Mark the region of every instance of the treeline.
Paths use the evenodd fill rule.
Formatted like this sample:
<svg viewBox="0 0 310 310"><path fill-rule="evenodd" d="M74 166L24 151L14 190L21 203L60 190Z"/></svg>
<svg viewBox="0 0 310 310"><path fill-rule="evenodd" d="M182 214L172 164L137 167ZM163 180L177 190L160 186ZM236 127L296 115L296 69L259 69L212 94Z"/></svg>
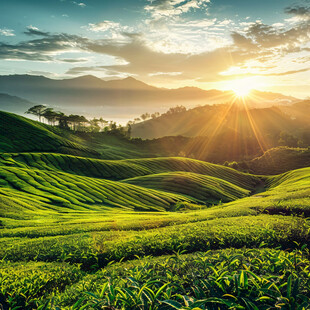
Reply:
<svg viewBox="0 0 310 310"><path fill-rule="evenodd" d="M94 133L99 132L105 132L117 134L124 136L130 137L131 131L131 125L129 124L126 126L117 125L116 122L111 121L107 121L102 118L95 118L88 120L85 116L81 115L75 115L73 114L67 115L62 112L56 111L52 108L47 107L43 105L37 105L28 109L25 113L30 114L37 116L40 122L46 123L52 126L56 126L63 129L71 130L77 132L90 132Z"/></svg>
<svg viewBox="0 0 310 310"><path fill-rule="evenodd" d="M175 107L171 107L167 112L160 114L159 112L149 113L143 113L140 117L136 118L133 120L128 122L128 125L132 125L138 123L142 121L145 121L149 119L155 119L161 116L168 115L170 115L185 112L187 111L186 107L182 106L177 106Z"/></svg>

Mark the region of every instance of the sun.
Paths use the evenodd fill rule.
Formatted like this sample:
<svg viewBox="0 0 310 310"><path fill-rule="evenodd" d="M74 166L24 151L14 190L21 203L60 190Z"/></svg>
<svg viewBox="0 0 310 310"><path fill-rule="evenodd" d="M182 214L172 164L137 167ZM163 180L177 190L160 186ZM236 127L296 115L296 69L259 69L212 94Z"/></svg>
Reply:
<svg viewBox="0 0 310 310"><path fill-rule="evenodd" d="M229 88L234 92L237 97L247 97L255 87L255 82L251 79L242 79L238 80L235 80L230 82Z"/></svg>
<svg viewBox="0 0 310 310"><path fill-rule="evenodd" d="M236 87L232 89L237 97L245 97L249 95L252 89L252 88L243 87L242 84L240 87Z"/></svg>

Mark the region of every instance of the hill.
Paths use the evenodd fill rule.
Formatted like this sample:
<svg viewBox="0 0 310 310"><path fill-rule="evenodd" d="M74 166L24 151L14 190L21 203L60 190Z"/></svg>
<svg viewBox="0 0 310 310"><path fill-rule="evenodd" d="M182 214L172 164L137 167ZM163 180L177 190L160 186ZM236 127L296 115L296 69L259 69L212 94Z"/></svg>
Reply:
<svg viewBox="0 0 310 310"><path fill-rule="evenodd" d="M26 111L31 107L35 105L34 103L19 97L9 95L4 93L0 93L0 109L4 111L15 113L22 113L22 111Z"/></svg>
<svg viewBox="0 0 310 310"><path fill-rule="evenodd" d="M250 171L256 174L278 174L286 172L292 170L296 169L310 166L310 150L305 148L297 148L280 147L276 148L273 148L265 152L262 156L255 158L247 163Z"/></svg>
<svg viewBox="0 0 310 310"><path fill-rule="evenodd" d="M4 309L20 308L25 310L38 309L99 309L103 307L114 309L156 308L169 309L210 309L227 308L262 309L296 305L304 307L310 304L308 251L310 236L309 222L305 217L310 216L310 168L296 169L274 176L245 173L223 166L183 157L171 157L141 158L142 156L176 151L176 145L182 150L184 141L199 142L198 138L174 137L152 141L130 140L103 133L91 134L60 130L13 114L1 112L0 193L0 306ZM299 160L307 158L307 149L288 150L298 159L290 161L283 148L270 151L288 162L278 164L290 170ZM256 159L262 167L266 153L262 159Z"/></svg>
<svg viewBox="0 0 310 310"><path fill-rule="evenodd" d="M206 297L203 301L194 294L191 301L212 309L213 305L220 306L223 302L238 306L244 304L244 298L255 297L255 305L269 306L278 305L277 301L264 295L266 285L278 285L277 296L287 304L287 281L298 281L298 290L303 291L294 300L299 304L309 304L309 289L306 285L308 277L302 270L309 265L305 248L309 240L309 224L301 217L310 215L310 202L309 197L310 175L309 167L260 180L265 182L265 191L256 194L224 181L222 177L258 179L254 176L246 175L229 168L192 161L186 163L192 167L208 165L208 169L215 177L189 172L174 172L149 175L119 182L83 176L73 173L62 172L51 166L49 171L37 158L37 168L16 167L23 161L15 161L19 155L15 154L3 160L13 164L0 166L0 218L1 222L0 237L0 278L2 285L0 302L4 307L19 306L26 310L47 305L70 308L82 305L88 308L99 302L130 310L137 302L136 298L144 285L156 293L155 299L145 299L146 304L160 305L164 299L169 304L187 305L182 299L168 298L163 294L185 294L191 297L192 292L185 284L195 285ZM219 201L219 197L232 201L207 208L201 203ZM217 291L219 274L225 273L220 292ZM182 161L173 159L173 170L181 165ZM193 278L193 274L200 274L204 270L204 278ZM111 290L115 290L114 301L110 303ZM184 283L184 288L179 288L175 283ZM148 160L142 165L149 166L152 160ZM159 159L167 163L172 164L168 159ZM155 162L151 166L155 169L159 165ZM228 281L234 286L224 285ZM292 277L298 273L298 280ZM127 298L126 291L133 299Z"/></svg>
<svg viewBox="0 0 310 310"><path fill-rule="evenodd" d="M81 114L85 112L85 106L88 107L87 111L88 115L118 118L123 112L124 107L130 108L127 113L127 118L136 116L146 112L150 112L163 111L170 107L181 104L191 107L201 104L211 103L220 103L231 102L235 95L230 91L205 90L194 87L185 87L177 89L171 89L157 88L146 84L131 77L119 80L106 81L89 75L70 79L56 80L47 78L43 76L21 75L10 75L6 76L0 76L0 92L4 92L9 94L22 97L28 100L51 106L55 108L61 106L63 110ZM250 104L254 106L261 105L268 106L281 103L293 103L297 99L280 94L259 92L257 96L252 99ZM24 113L24 110L20 110L19 113Z"/></svg>
<svg viewBox="0 0 310 310"><path fill-rule="evenodd" d="M62 153L76 154L93 156L100 155L96 151L89 149L77 143L77 139L68 139L64 137L66 135L62 131L57 129L23 117L13 114L0 111L0 152L14 152L37 151L59 152Z"/></svg>
<svg viewBox="0 0 310 310"><path fill-rule="evenodd" d="M309 124L308 110L310 106L309 102L303 102L298 104L287 107L254 108L248 109L243 106L236 103L232 105L228 104L224 105L208 105L191 109L183 112L175 113L167 113L155 119L152 119L133 125L132 132L132 136L150 139L166 136L176 136L180 135L188 137L207 136L218 135L226 131L234 131L238 135L249 136L254 135L256 129L258 135L267 136L276 132L286 130L292 132ZM298 112L299 116L298 120L292 116Z"/></svg>
<svg viewBox="0 0 310 310"><path fill-rule="evenodd" d="M157 153L162 154L160 151L151 153L141 142L137 143L116 135L111 135L104 133L76 133L72 131L64 130L35 121L29 119L15 114L0 111L0 152L49 152L101 158L108 159L116 159L133 158L157 156Z"/></svg>

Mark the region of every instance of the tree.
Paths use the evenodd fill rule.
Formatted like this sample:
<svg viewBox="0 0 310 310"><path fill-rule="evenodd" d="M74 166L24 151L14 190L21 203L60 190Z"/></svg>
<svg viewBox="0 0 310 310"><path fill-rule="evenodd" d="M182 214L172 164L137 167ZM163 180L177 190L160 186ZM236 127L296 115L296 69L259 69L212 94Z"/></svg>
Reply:
<svg viewBox="0 0 310 310"><path fill-rule="evenodd" d="M149 118L150 118L150 114L149 113L145 113L140 116L143 121L144 121Z"/></svg>
<svg viewBox="0 0 310 310"><path fill-rule="evenodd" d="M69 119L68 121L68 116L61 112L59 112L57 117L58 119L60 129L61 128L65 129L69 129L69 124L68 126Z"/></svg>
<svg viewBox="0 0 310 310"><path fill-rule="evenodd" d="M151 118L154 119L155 119L160 116L160 113L158 112L154 112L156 113L151 114Z"/></svg>
<svg viewBox="0 0 310 310"><path fill-rule="evenodd" d="M101 128L105 128L108 123L108 121L104 120L101 116L99 120L99 121L101 125Z"/></svg>
<svg viewBox="0 0 310 310"><path fill-rule="evenodd" d="M91 120L89 120L90 128L91 132L98 132L100 131L100 127L98 123L99 123L100 120L95 118Z"/></svg>
<svg viewBox="0 0 310 310"><path fill-rule="evenodd" d="M28 109L25 113L28 114L32 114L38 116L39 120L39 122L41 122L41 118L44 114L45 110L47 109L46 106L42 105L36 105Z"/></svg>
<svg viewBox="0 0 310 310"><path fill-rule="evenodd" d="M44 112L43 113L43 117L47 120L50 125L55 125L55 121L57 120L58 112L55 111L51 108L46 108Z"/></svg>
<svg viewBox="0 0 310 310"><path fill-rule="evenodd" d="M278 144L282 146L296 147L298 143L298 139L294 136L287 132L283 131L280 133L280 137L278 141Z"/></svg>
<svg viewBox="0 0 310 310"><path fill-rule="evenodd" d="M128 123L127 128L127 135L129 139L131 136L132 128L131 124Z"/></svg>
<svg viewBox="0 0 310 310"><path fill-rule="evenodd" d="M166 113L167 114L174 114L184 112L187 110L186 107L182 106L175 106L177 107L173 107L169 109Z"/></svg>

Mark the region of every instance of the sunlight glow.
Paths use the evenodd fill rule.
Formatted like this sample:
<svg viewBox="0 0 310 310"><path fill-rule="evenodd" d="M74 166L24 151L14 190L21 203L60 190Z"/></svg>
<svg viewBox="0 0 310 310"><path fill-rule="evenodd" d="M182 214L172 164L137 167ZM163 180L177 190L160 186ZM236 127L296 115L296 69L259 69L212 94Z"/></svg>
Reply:
<svg viewBox="0 0 310 310"><path fill-rule="evenodd" d="M229 88L235 93L237 97L245 97L249 95L251 91L255 88L255 81L252 80L254 79L241 79L239 80L235 80L231 82Z"/></svg>

